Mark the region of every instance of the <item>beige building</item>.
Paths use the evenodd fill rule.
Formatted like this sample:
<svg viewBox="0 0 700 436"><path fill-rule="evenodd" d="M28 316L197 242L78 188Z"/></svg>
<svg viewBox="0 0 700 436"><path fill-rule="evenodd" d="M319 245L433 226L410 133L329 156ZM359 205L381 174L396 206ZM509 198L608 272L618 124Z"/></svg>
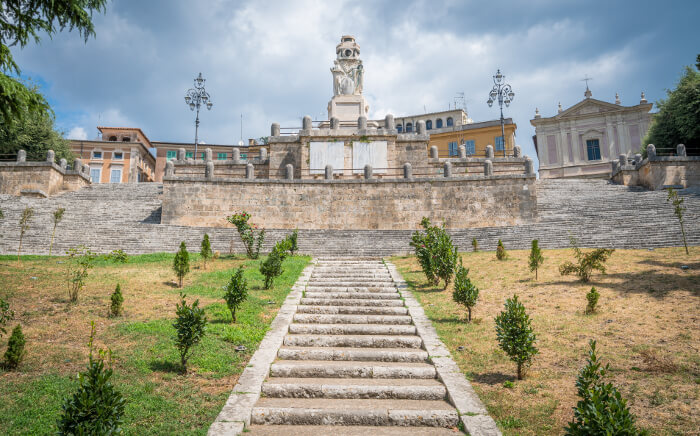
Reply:
<svg viewBox="0 0 700 436"><path fill-rule="evenodd" d="M643 92L639 104L631 106L623 106L617 94L615 103L593 99L591 91L587 88L582 101L564 111L559 104L558 114L551 117L542 117L537 109L534 118L530 122L535 128L534 145L540 162L539 171L541 178L584 177L596 177L609 178L611 174L611 162L621 154L632 155L640 152L642 141L652 121L651 111L653 104L647 102Z"/></svg>

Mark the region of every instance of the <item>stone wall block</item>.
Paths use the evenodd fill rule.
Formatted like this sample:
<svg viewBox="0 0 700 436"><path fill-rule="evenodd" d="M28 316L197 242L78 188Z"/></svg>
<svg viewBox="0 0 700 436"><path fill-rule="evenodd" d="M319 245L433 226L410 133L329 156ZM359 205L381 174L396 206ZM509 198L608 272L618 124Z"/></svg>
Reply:
<svg viewBox="0 0 700 436"><path fill-rule="evenodd" d="M332 165L326 165L325 168L325 179L328 180L332 180L333 178L333 169Z"/></svg>
<svg viewBox="0 0 700 436"><path fill-rule="evenodd" d="M395 123L394 116L391 114L387 114L385 117L385 129L390 130L394 130L395 128Z"/></svg>
<svg viewBox="0 0 700 436"><path fill-rule="evenodd" d="M627 155L625 154L620 154L619 157L620 166L622 167L626 166L628 162L627 161Z"/></svg>
<svg viewBox="0 0 700 436"><path fill-rule="evenodd" d="M212 161L207 161L205 167L205 178L211 181L214 177L214 162Z"/></svg>
<svg viewBox="0 0 700 436"><path fill-rule="evenodd" d="M488 159L493 159L494 157L494 151L493 146L489 144L490 145L487 145L485 149L486 157Z"/></svg>
<svg viewBox="0 0 700 436"><path fill-rule="evenodd" d="M163 174L167 177L171 177L174 176L175 168L174 164L172 160L166 162L165 170L165 174Z"/></svg>
<svg viewBox="0 0 700 436"><path fill-rule="evenodd" d="M684 144L678 144L677 147L677 156L681 156L683 157L687 156L686 148Z"/></svg>
<svg viewBox="0 0 700 436"><path fill-rule="evenodd" d="M17 162L26 162L26 151L24 150L18 150L17 155Z"/></svg>
<svg viewBox="0 0 700 436"><path fill-rule="evenodd" d="M525 155L525 173L528 175L534 175L535 173L534 164L533 160L529 157Z"/></svg>
<svg viewBox="0 0 700 436"><path fill-rule="evenodd" d="M486 160L484 163L484 175L487 176L492 176L493 174L493 164L491 160Z"/></svg>
<svg viewBox="0 0 700 436"><path fill-rule="evenodd" d="M47 152L46 161L49 162L54 163L55 161L55 152L52 150L48 150Z"/></svg>
<svg viewBox="0 0 700 436"><path fill-rule="evenodd" d="M293 180L294 178L294 168L292 164L286 164L285 169L285 179L288 180Z"/></svg>
<svg viewBox="0 0 700 436"><path fill-rule="evenodd" d="M522 151L520 146L518 145L517 144L514 148L513 155L514 157L518 158L522 156Z"/></svg>
<svg viewBox="0 0 700 436"><path fill-rule="evenodd" d="M260 162L262 163L266 161L268 157L267 149L265 148L260 148L259 155Z"/></svg>
<svg viewBox="0 0 700 436"><path fill-rule="evenodd" d="M647 155L650 160L656 157L656 149L654 145L655 144L648 144L647 147Z"/></svg>
<svg viewBox="0 0 700 436"><path fill-rule="evenodd" d="M431 146L430 149L430 158L433 159L438 159L438 147L436 146Z"/></svg>
<svg viewBox="0 0 700 436"><path fill-rule="evenodd" d="M373 169L371 165L368 164L364 166L364 178L367 179L372 179L373 175Z"/></svg>
<svg viewBox="0 0 700 436"><path fill-rule="evenodd" d="M280 136L280 124L278 123L272 123L271 126L271 136L275 137Z"/></svg>
<svg viewBox="0 0 700 436"><path fill-rule="evenodd" d="M460 145L459 148L459 158L462 159L466 159L466 148L464 145Z"/></svg>
<svg viewBox="0 0 700 436"><path fill-rule="evenodd" d="M403 166L403 171L404 177L405 179L409 179L413 178L412 167L411 163L405 163Z"/></svg>
<svg viewBox="0 0 700 436"><path fill-rule="evenodd" d="M443 166L444 171L443 172L444 177L448 178L451 177L452 177L452 163L450 162L445 162Z"/></svg>
<svg viewBox="0 0 700 436"><path fill-rule="evenodd" d="M245 172L246 179L255 179L254 166L252 163L248 163L246 166L246 174Z"/></svg>
<svg viewBox="0 0 700 436"><path fill-rule="evenodd" d="M335 130L339 128L340 126L340 122L338 118L336 117L332 117L330 121L330 128L333 130Z"/></svg>

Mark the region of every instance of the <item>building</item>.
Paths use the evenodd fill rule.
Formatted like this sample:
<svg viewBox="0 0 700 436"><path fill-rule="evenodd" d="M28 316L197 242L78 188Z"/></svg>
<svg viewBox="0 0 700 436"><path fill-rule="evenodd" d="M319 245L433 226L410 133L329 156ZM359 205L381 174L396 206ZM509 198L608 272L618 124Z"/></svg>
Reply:
<svg viewBox="0 0 700 436"><path fill-rule="evenodd" d="M431 131L429 145L438 147L438 157L454 157L459 155L459 146L464 145L468 157L481 157L485 156L486 145L490 145L494 148L495 156L502 157L504 153L512 156L515 143L515 132L517 127L510 117L504 120L505 141L504 143L501 127L500 120L495 120L465 124L448 128L439 129Z"/></svg>
<svg viewBox="0 0 700 436"><path fill-rule="evenodd" d="M639 104L632 106L622 106L618 94L614 104L592 98L592 93L587 87L582 101L564 111L559 104L559 114L544 119L536 108L535 118L529 122L535 127L534 145L539 159L539 168L540 178L583 177L596 177L609 178L611 174L611 162L621 154L630 155L640 152L642 141L652 121L651 109L653 104L647 102L643 92Z"/></svg>
<svg viewBox="0 0 700 436"><path fill-rule="evenodd" d="M408 133L415 132L417 121L425 121L426 125L426 130L431 131L428 133L440 132L444 130L450 130L472 122L468 117L466 112L460 109L446 111L399 117L395 119L396 128L399 133Z"/></svg>

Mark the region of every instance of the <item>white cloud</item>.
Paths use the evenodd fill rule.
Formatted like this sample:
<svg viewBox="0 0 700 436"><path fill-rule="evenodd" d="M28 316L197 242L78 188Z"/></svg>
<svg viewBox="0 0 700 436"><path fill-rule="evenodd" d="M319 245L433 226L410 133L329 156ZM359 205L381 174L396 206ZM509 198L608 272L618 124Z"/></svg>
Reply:
<svg viewBox="0 0 700 436"><path fill-rule="evenodd" d="M68 140L69 139L82 140L87 140L88 136L86 130L82 127L77 126L72 128L71 129L67 135Z"/></svg>

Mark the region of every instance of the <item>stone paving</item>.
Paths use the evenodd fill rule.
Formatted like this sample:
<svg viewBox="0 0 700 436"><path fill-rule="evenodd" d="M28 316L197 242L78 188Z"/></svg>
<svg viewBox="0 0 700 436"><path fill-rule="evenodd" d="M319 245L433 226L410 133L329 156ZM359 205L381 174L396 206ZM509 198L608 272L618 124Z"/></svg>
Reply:
<svg viewBox="0 0 700 436"><path fill-rule="evenodd" d="M209 435L239 434L245 424L252 435L287 434L293 435L418 434L432 435L453 434L460 423L471 435L494 435L501 434L444 346L418 303L408 290L395 267L378 259L320 259L304 272L283 306L270 332L242 375L229 400L210 430Z"/></svg>

